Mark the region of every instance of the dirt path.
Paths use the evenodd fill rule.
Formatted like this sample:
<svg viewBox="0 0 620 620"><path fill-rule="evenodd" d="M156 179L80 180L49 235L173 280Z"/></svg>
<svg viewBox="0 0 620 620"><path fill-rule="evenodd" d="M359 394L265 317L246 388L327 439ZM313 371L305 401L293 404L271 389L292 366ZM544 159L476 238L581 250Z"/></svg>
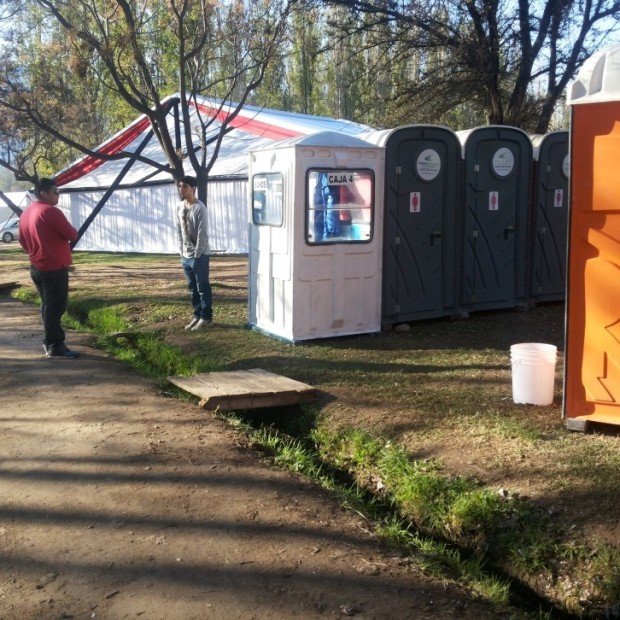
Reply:
<svg viewBox="0 0 620 620"><path fill-rule="evenodd" d="M0 618L307 618L352 615L365 618L497 618L499 613L454 587L426 578L390 551L381 548L367 532L364 520L340 509L328 494L269 465L252 451L238 445L239 437L231 429L192 405L159 395L155 385L89 347L86 335L70 334L69 344L81 353L79 360L44 359L37 309L0 297L0 429Z"/></svg>

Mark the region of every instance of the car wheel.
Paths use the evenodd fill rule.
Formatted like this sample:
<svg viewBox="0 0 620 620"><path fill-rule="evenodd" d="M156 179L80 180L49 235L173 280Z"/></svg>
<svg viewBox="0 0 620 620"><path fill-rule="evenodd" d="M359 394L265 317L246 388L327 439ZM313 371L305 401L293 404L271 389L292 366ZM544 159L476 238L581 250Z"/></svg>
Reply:
<svg viewBox="0 0 620 620"><path fill-rule="evenodd" d="M11 232L4 232L2 236L2 240L4 243L8 243L12 242L14 238Z"/></svg>

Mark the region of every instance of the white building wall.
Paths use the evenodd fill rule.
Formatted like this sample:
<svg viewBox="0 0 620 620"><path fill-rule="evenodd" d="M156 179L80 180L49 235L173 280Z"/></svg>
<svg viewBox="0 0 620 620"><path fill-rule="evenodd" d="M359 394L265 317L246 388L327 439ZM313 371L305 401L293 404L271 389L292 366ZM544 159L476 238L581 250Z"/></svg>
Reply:
<svg viewBox="0 0 620 620"><path fill-rule="evenodd" d="M179 201L178 192L173 184L116 190L110 197L103 208L97 215L77 245L75 250L174 254L178 253L175 213ZM229 254L248 253L248 234L249 207L247 200L247 180L213 182L209 185L207 200L209 239L212 252ZM74 226L79 229L102 197L104 191L86 191L61 194L60 206Z"/></svg>
<svg viewBox="0 0 620 620"><path fill-rule="evenodd" d="M239 254L249 253L248 233L249 222L251 217L248 193L248 182L244 180L218 181L209 184L207 201L209 236L211 250L216 253Z"/></svg>

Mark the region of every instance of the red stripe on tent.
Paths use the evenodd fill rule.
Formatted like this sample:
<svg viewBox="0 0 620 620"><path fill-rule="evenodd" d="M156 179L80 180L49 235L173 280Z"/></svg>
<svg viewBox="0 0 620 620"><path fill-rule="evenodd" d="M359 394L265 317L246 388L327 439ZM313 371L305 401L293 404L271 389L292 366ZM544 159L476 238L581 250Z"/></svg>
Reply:
<svg viewBox="0 0 620 620"><path fill-rule="evenodd" d="M235 118L228 122L228 125L238 129L242 129L247 132L256 135L276 140L288 138L292 138L307 135L302 132L290 129L283 128L254 119L243 117L239 114ZM227 121L229 113L209 107L203 104L197 104L197 108L202 112L218 120L223 123Z"/></svg>
<svg viewBox="0 0 620 620"><path fill-rule="evenodd" d="M150 125L148 117L144 117L121 133L100 147L98 152L107 155L113 155L121 151L146 129ZM74 165L58 175L55 179L57 186L61 186L81 177L102 165L107 160L88 155Z"/></svg>

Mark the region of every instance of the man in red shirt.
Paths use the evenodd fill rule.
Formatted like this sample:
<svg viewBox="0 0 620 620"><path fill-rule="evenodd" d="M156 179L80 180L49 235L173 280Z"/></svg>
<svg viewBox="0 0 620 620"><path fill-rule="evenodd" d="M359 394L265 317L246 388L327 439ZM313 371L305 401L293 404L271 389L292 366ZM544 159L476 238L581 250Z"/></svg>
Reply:
<svg viewBox="0 0 620 620"><path fill-rule="evenodd" d="M31 203L20 218L20 229L19 242L29 256L31 265L30 273L41 299L41 312L44 331L44 346L46 357L57 357L76 358L77 353L68 349L65 343L65 334L61 326L61 318L66 310L68 301L68 268L72 262L70 242L77 240L77 231L68 221L61 210L56 207L59 199L59 192L54 182L50 179L43 178L36 184L35 193L37 200Z"/></svg>

